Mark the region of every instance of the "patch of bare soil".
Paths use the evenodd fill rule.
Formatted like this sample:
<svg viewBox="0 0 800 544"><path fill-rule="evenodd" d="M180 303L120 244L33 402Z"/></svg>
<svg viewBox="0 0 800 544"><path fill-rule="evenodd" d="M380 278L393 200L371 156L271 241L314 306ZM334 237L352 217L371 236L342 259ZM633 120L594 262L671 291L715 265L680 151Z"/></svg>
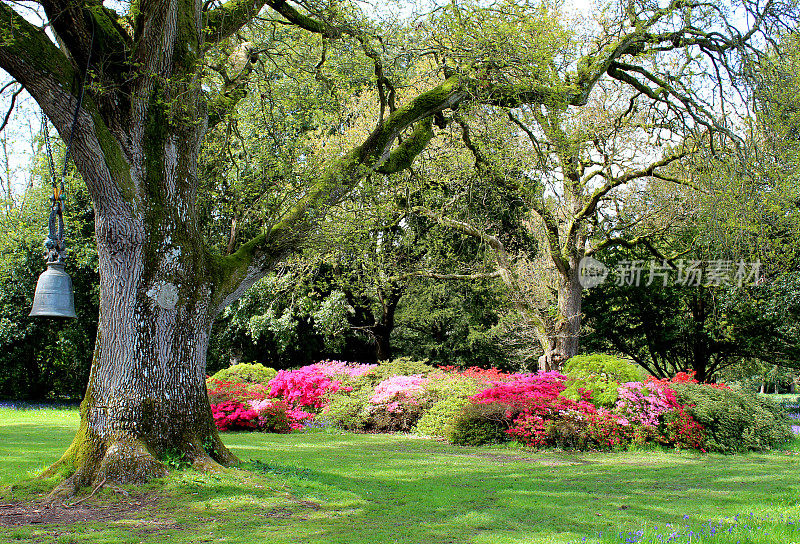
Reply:
<svg viewBox="0 0 800 544"><path fill-rule="evenodd" d="M160 500L158 495L151 493L139 495L129 495L123 499L100 503L77 502L51 503L40 501L27 502L7 501L0 505L0 526L10 527L43 524L68 525L81 522L100 522L129 521L133 525L141 525L149 527L157 524L159 530L169 528L163 525L170 525L169 520L153 519L152 512L159 506Z"/></svg>

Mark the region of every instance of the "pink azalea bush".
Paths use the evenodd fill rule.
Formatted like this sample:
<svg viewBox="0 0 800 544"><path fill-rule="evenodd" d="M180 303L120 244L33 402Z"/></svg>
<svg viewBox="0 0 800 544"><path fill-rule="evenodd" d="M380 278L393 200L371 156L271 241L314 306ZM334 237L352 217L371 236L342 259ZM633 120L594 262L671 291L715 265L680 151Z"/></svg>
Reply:
<svg viewBox="0 0 800 544"><path fill-rule="evenodd" d="M311 366L316 366L319 371L330 378L340 377L358 378L370 372L379 366L376 364L361 364L342 361L322 361Z"/></svg>
<svg viewBox="0 0 800 544"><path fill-rule="evenodd" d="M393 376L382 381L376 386L368 401L370 405L369 410L370 417L368 421L369 426L378 431L406 431L410 430L422 414L428 395L426 388L429 379L420 375L413 375L409 376Z"/></svg>
<svg viewBox="0 0 800 544"><path fill-rule="evenodd" d="M618 386L618 398L615 411L619 416L619 421L623 426L632 424L653 427L658 427L660 416L666 412L679 408L674 391L664 384L657 382L653 382L646 384L639 382L628 382Z"/></svg>
<svg viewBox="0 0 800 544"><path fill-rule="evenodd" d="M370 397L369 402L374 405L386 404L389 411L393 411L397 410L402 402L419 404L419 399L425 395L426 391L425 386L429 380L421 375L413 375L409 376L393 376L379 383L376 387L372 396Z"/></svg>

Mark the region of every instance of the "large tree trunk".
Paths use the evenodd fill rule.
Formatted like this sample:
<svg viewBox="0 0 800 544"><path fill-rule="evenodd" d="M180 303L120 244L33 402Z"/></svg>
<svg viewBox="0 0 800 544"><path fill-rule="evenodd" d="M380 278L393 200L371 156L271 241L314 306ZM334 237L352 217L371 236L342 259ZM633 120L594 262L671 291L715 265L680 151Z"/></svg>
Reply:
<svg viewBox="0 0 800 544"><path fill-rule="evenodd" d="M199 227L197 165L200 148L208 127L224 118L246 94L246 83L258 55L250 42L218 49L226 57L223 81L209 89L203 82L205 50L231 36L258 13L265 2L248 3L232 0L216 8L197 2L154 1L133 11L123 25L113 10L99 9L93 3L50 0L42 3L59 46L7 5L0 1L0 32L0 53L0 66L29 91L66 142L71 141L70 153L92 197L95 210L101 286L101 306L98 336L88 389L81 407L81 426L70 449L46 474L62 471L72 475L60 489L69 492L82 485L107 481L138 482L167 471L158 458L167 454L207 467L236 461L218 439L205 389L205 358L212 318L291 252L325 214L326 209L340 200L358 181L376 169L387 175L404 170L433 137L432 116L471 96L456 73L383 118L363 142L335 160L272 225L224 256L207 249ZM273 9L302 28L335 38L343 31L301 14L284 2L274 2Z"/></svg>
<svg viewBox="0 0 800 544"><path fill-rule="evenodd" d="M152 208L138 218L122 214L98 213L96 219L101 285L100 320L94 359L85 398L81 406L81 425L72 445L52 471L61 466L76 471L61 489L69 493L78 487L108 481L121 482L142 482L153 476L164 476L167 468L158 460L164 456L177 457L201 467L234 463L235 458L220 441L211 413L205 385L206 369L205 358L213 316L212 286L202 246L191 233L196 232L191 207L166 207L160 216ZM181 185L174 172L190 171L179 166L161 173L167 184Z"/></svg>

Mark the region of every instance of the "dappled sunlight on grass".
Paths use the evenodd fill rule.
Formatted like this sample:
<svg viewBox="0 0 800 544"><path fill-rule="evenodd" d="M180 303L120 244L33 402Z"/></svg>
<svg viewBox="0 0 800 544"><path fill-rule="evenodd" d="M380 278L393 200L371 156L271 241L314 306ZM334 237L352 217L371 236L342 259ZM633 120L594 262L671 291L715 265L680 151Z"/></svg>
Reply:
<svg viewBox="0 0 800 544"><path fill-rule="evenodd" d="M327 431L280 435L256 433L228 433L222 438L246 464L218 474L178 471L165 480L151 484L144 492L159 495L159 507L143 517L109 523L91 522L60 528L37 526L18 528L17 542L58 541L52 535L75 535L75 542L139 543L188 542L342 544L428 544L579 543L582 538L683 522L687 513L695 519L718 520L745 512L789 514L796 511L799 486L794 478L800 458L782 452L728 456L652 451L597 453L528 450L509 446L457 447L441 442L398 435L359 435ZM77 424L77 412L58 412L51 422L44 413L3 412L1 483L8 483L55 461L69 444Z"/></svg>

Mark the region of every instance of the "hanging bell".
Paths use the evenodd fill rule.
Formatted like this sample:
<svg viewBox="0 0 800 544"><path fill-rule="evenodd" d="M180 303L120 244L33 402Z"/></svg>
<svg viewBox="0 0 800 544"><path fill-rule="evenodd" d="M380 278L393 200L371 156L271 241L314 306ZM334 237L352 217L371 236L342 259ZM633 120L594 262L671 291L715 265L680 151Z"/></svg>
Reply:
<svg viewBox="0 0 800 544"><path fill-rule="evenodd" d="M40 275L36 287L32 309L29 315L37 317L52 317L77 318L75 311L71 277L64 270L64 262L47 262L48 268Z"/></svg>

